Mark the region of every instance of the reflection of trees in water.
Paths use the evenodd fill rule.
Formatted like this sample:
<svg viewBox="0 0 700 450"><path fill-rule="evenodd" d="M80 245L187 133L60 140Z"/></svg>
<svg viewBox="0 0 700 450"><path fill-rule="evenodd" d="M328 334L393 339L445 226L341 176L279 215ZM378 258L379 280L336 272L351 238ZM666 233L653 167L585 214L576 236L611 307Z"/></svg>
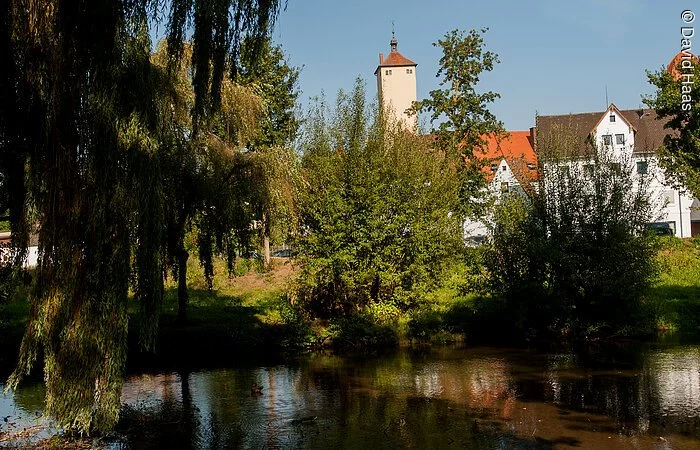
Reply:
<svg viewBox="0 0 700 450"><path fill-rule="evenodd" d="M324 448L341 447L399 447L438 448L454 445L473 448L526 446L545 447L560 443L585 447L645 445L671 432L686 433L688 441L699 437L698 410L700 406L700 354L691 352L650 352L641 357L637 355L625 371L616 370L614 365L581 367L585 356L561 355L540 355L533 359L527 352L497 353L414 354L407 352L375 359L357 359L321 356L308 357L290 366L228 370L140 378L125 385L124 401L131 405L131 441L140 449L143 442L166 442L212 448L257 447L277 448L298 447ZM251 394L252 383L263 386L262 394ZM662 416L672 411L676 416Z"/></svg>

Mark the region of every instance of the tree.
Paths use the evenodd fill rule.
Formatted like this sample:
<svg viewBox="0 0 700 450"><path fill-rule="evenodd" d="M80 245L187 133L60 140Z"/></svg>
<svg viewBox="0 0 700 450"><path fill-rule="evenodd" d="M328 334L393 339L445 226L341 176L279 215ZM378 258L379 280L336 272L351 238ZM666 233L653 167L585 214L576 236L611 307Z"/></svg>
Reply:
<svg viewBox="0 0 700 450"><path fill-rule="evenodd" d="M272 46L269 38L260 43L258 54L253 53L255 41L249 40L243 43L241 68L236 79L244 86L253 86L266 103L266 115L260 124L260 131L247 143L254 165L254 198L263 246L264 266L270 266L270 238L273 233L279 240L292 235L296 217L296 201L299 175L297 157L291 147L292 142L296 136L299 126L295 111L297 98L299 94L298 85L299 69L289 65L280 46Z"/></svg>
<svg viewBox="0 0 700 450"><path fill-rule="evenodd" d="M440 68L435 76L442 79L439 84L441 88L431 91L428 98L417 102L413 109L415 113L423 112L428 113L432 124L438 126L431 131L437 136L437 146L445 152L461 154L465 164L461 167L462 183L460 195L466 212L479 214L478 203L474 201L479 195L479 191L486 183L481 169L484 164L479 151L486 143L484 136L493 133L503 133L503 124L489 111L488 106L501 96L497 93L489 91L482 93L477 93L477 85L483 72L490 72L499 61L497 55L484 49L483 35L489 29L485 28L479 31L471 30L467 33L460 30L453 30L445 34L443 38L433 45L442 49L443 55L440 60Z"/></svg>
<svg viewBox="0 0 700 450"><path fill-rule="evenodd" d="M441 151L431 148L431 140L405 132L368 112L363 84L358 80L350 96L340 92L332 119L328 120L322 100L310 113L302 141L303 157L302 162L304 186L301 202L301 235L297 242L302 267L297 292L302 306L313 316L327 317L351 315L373 304L389 305L406 310L419 305L423 293L436 285L446 265L451 262L460 246L460 222L452 212L457 208L458 181L455 160Z"/></svg>
<svg viewBox="0 0 700 450"><path fill-rule="evenodd" d="M169 61L167 45L162 41L151 59L163 80L160 84L164 89L158 97L168 111L171 119L164 122L160 138L163 188L165 199L165 232L167 261L178 282L178 323L187 322L187 264L190 255L184 242L188 232L195 231L200 263L210 286L213 278L213 252L226 252L231 271L237 247L247 247L252 218L244 203L252 201L252 192L256 189L250 176L249 164L239 150L243 144L259 134L259 122L266 112L263 100L249 88L240 85L227 77L221 83L221 106L207 121L201 120L196 134L193 126L194 92L189 77L191 70L190 59L192 48L188 43L183 46L183 59L176 63Z"/></svg>
<svg viewBox="0 0 700 450"><path fill-rule="evenodd" d="M588 142L586 152L576 157L566 156L580 144L570 128L556 126L550 133L538 136L538 153L543 175L532 197L513 196L496 207L495 222L488 260L493 290L505 299L505 309L522 329L540 333L565 329L584 333L588 328L619 327L631 324L639 315L642 298L656 276L654 238L645 231L646 224L654 221L654 204L650 201L648 177L634 174L631 158L615 157L609 149L597 148Z"/></svg>
<svg viewBox="0 0 700 450"><path fill-rule="evenodd" d="M685 61L677 60L678 66L655 72L647 72L649 82L658 90L652 95L644 98L644 103L655 110L659 118L668 120L665 127L675 131L666 135L659 151L661 165L665 168L665 172L668 179L674 181L678 186L689 189L695 197L700 197L700 87L697 82L700 78L700 60L696 57L689 58ZM682 67L688 62L692 63L689 68Z"/></svg>
<svg viewBox="0 0 700 450"><path fill-rule="evenodd" d="M163 192L158 175L163 172L158 147L160 124L170 116L160 114L152 70L147 24L151 13L158 13L160 1L55 1L39 7L31 0L17 0L0 6L0 67L0 171L7 180L15 262L23 260L31 230L38 230L40 260L31 300L30 315L17 367L8 384L15 387L23 375L30 372L40 353L44 356L47 413L55 417L61 425L84 433L109 431L117 420L122 378L125 365L127 321L126 305L131 269L132 248L136 253L139 300L152 306L159 298L162 269L158 243L162 229ZM194 134L219 109L225 68L236 64L241 41L247 34L262 38L269 30L279 9L278 1L206 0L182 1L170 1L169 44L172 62L180 58L186 30L193 29Z"/></svg>

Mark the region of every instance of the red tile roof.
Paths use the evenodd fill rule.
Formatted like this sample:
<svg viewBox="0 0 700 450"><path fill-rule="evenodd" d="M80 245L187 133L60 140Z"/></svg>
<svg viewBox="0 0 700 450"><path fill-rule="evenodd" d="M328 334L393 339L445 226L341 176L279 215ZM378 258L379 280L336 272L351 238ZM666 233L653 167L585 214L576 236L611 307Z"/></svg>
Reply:
<svg viewBox="0 0 700 450"><path fill-rule="evenodd" d="M488 165L484 166L482 170L489 181L493 178L494 173L491 169L491 163L500 164L501 160L505 159L521 186L527 190L531 181L535 181L537 177L537 158L534 149L534 140L529 130L527 131L511 131L504 135L491 134L484 136L487 145L480 154L475 155L490 162Z"/></svg>
<svg viewBox="0 0 700 450"><path fill-rule="evenodd" d="M397 50L392 50L387 57L382 59L378 67L405 66L417 66L417 64L405 57Z"/></svg>
<svg viewBox="0 0 700 450"><path fill-rule="evenodd" d="M678 69L679 64L685 59L690 59L694 64L698 64L698 57L692 53L686 54L680 52L674 56L674 57L669 63L667 67L667 71L673 75L674 79L678 80L680 78L681 74Z"/></svg>

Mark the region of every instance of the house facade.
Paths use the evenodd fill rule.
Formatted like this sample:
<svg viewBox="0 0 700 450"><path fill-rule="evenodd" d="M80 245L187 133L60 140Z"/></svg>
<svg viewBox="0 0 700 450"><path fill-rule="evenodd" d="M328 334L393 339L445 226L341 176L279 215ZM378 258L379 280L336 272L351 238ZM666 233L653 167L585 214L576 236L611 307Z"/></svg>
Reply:
<svg viewBox="0 0 700 450"><path fill-rule="evenodd" d="M693 235L692 220L694 216L694 207L698 202L686 189L674 186L666 179L664 171L659 165L657 150L662 144L665 136L671 131L664 128L665 121L658 118L654 110L645 109L621 110L612 103L605 111L586 113L551 116L538 116L537 121L537 137L534 148L542 161L548 160L544 154L547 143L557 138L556 134L565 132L570 134L569 148L560 150L557 164L577 164L592 167L593 163L587 155L590 143L610 154L612 160L623 161L638 179L645 178L650 199L656 210L655 222L667 222L677 237L689 237ZM543 173L548 173L547 166Z"/></svg>
<svg viewBox="0 0 700 450"><path fill-rule="evenodd" d="M477 151L475 155L486 162L482 170L488 183L483 198L483 202L498 203L505 195L528 195L537 179L538 163L534 148L535 128L525 131L510 131L502 135L490 134L482 137L485 143L482 151ZM477 243L486 238L489 234L491 216L487 214L486 217L467 219L463 225L463 233L465 240Z"/></svg>

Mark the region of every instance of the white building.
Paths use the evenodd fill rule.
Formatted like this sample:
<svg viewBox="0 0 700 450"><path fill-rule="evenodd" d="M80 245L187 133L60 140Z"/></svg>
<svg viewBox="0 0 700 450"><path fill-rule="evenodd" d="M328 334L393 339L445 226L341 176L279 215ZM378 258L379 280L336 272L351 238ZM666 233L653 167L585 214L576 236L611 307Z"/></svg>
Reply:
<svg viewBox="0 0 700 450"><path fill-rule="evenodd" d="M482 170L488 182L482 202L498 202L503 196L512 194L527 195L534 189L533 183L537 181L537 159L534 149L535 128L528 131L511 131L503 135L491 134L483 137L486 144L481 152L476 152L476 156L484 160L485 164ZM463 232L465 240L478 243L488 236L490 227L488 223L491 218L488 214L487 217L467 219L463 225Z"/></svg>
<svg viewBox="0 0 700 450"><path fill-rule="evenodd" d="M406 58L397 50L398 42L392 32L392 38L390 42L391 50L388 56L384 58L383 54L379 53L379 64L374 73L377 79L377 85L379 100L385 113L389 119L403 122L404 127L410 131L415 131L417 124L417 116L407 114L406 110L410 108L417 99L416 80L416 63Z"/></svg>
<svg viewBox="0 0 700 450"><path fill-rule="evenodd" d="M657 150L663 142L664 137L671 131L664 128L665 121L658 118L654 110L648 109L620 110L612 103L606 111L554 116L538 116L537 121L537 136L535 149L540 159L544 159L537 143L553 137L553 133L572 132L572 148L566 150L567 154L558 156L585 165L591 163L586 160L588 142L610 151L613 159L630 162L634 173L640 177L644 176L648 177L652 203L657 207L657 220L667 222L677 237L688 237L692 235L691 219L693 201L697 201L684 189L677 189L667 182L663 170L658 164Z"/></svg>

